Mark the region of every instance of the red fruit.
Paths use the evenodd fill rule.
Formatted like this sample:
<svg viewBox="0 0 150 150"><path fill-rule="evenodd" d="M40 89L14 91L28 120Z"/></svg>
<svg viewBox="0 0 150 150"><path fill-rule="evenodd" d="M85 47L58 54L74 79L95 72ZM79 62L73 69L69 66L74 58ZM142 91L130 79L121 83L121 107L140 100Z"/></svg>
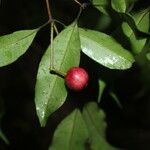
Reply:
<svg viewBox="0 0 150 150"><path fill-rule="evenodd" d="M80 91L86 87L88 83L89 77L87 72L83 68L77 67L72 67L74 68L70 68L67 73L65 77L65 82L69 89L71 89L75 91Z"/></svg>

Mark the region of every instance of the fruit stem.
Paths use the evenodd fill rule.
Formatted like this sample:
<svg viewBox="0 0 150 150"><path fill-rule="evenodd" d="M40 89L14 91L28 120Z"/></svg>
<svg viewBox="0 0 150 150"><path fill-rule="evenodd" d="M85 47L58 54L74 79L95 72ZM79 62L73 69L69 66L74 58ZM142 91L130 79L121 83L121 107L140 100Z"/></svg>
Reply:
<svg viewBox="0 0 150 150"><path fill-rule="evenodd" d="M86 4L86 2L81 4L78 0L74 0L74 2L75 2L83 9L85 9L87 6L91 5L88 1Z"/></svg>
<svg viewBox="0 0 150 150"><path fill-rule="evenodd" d="M81 4L78 0L74 0L74 2L76 2L80 7L80 9L77 16L75 20L78 21L79 18L82 12L89 4L90 3L83 3Z"/></svg>
<svg viewBox="0 0 150 150"><path fill-rule="evenodd" d="M52 17L51 10L49 2L49 0L46 0L47 11L50 22L52 19L53 21Z"/></svg>
<svg viewBox="0 0 150 150"><path fill-rule="evenodd" d="M59 75L60 76L64 78L66 75L66 73L62 72L61 71L54 68L51 68L50 71L50 73Z"/></svg>
<svg viewBox="0 0 150 150"><path fill-rule="evenodd" d="M53 27L54 25L54 29L57 35L59 33L57 28L55 24L52 16L51 9L50 5L49 0L46 0L47 14L48 12L49 21L52 23L54 23Z"/></svg>
<svg viewBox="0 0 150 150"><path fill-rule="evenodd" d="M65 77L66 74L54 68L54 48L53 43L54 33L54 29L57 35L59 33L57 28L55 24L55 22L61 23L58 21L53 19L51 12L50 3L49 5L49 0L46 0L47 11L49 19L50 24L51 22L50 33L50 45L51 43L50 48L50 73L56 74L62 77Z"/></svg>

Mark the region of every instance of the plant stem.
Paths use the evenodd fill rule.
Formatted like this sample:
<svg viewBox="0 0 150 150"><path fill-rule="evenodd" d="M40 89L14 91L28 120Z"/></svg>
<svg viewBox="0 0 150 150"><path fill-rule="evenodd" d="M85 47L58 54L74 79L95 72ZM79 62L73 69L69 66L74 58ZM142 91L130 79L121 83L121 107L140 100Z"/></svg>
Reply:
<svg viewBox="0 0 150 150"><path fill-rule="evenodd" d="M79 18L82 12L83 8L81 6L77 16L75 20L78 21Z"/></svg>
<svg viewBox="0 0 150 150"><path fill-rule="evenodd" d="M53 18L54 22L58 23L64 27L66 27L66 25L60 21L55 19L54 20Z"/></svg>
<svg viewBox="0 0 150 150"><path fill-rule="evenodd" d="M49 0L46 0L46 3L47 11L50 22L54 22L51 11L51 9L50 5ZM54 26L54 29L57 35L59 33L57 28L55 24L55 22L53 26Z"/></svg>
<svg viewBox="0 0 150 150"><path fill-rule="evenodd" d="M54 27L54 22L52 22L51 25L51 39L50 52L50 72L54 74L56 74L62 77L65 77L66 74L54 68L54 52L53 41Z"/></svg>
<svg viewBox="0 0 150 150"><path fill-rule="evenodd" d="M55 69L54 66L54 50L53 43L54 31L55 29L55 31L58 35L58 31L56 26L54 22L56 20L53 20L51 12L50 3L49 5L49 0L46 0L47 11L49 19L49 22L51 22L50 37L50 45L51 43L50 48L50 72L58 75L62 77L66 76L64 75L66 74L60 71Z"/></svg>
<svg viewBox="0 0 150 150"><path fill-rule="evenodd" d="M80 5L81 8L82 6L82 5L78 0L73 0L79 5Z"/></svg>
<svg viewBox="0 0 150 150"><path fill-rule="evenodd" d="M82 12L82 10L83 10L89 5L91 4L87 3L83 3L81 4L78 0L74 0L80 7L79 13L78 14L76 18L76 22L78 20Z"/></svg>
<svg viewBox="0 0 150 150"><path fill-rule="evenodd" d="M55 23L54 24L54 29L57 35L59 34L58 30L55 24ZM52 22L55 22L56 21L54 21Z"/></svg>
<svg viewBox="0 0 150 150"><path fill-rule="evenodd" d="M51 73L56 74L64 78L66 75L66 73L60 71L54 68L53 67L50 71Z"/></svg>
<svg viewBox="0 0 150 150"><path fill-rule="evenodd" d="M46 0L47 11L49 19L50 21L54 20L52 18L51 10L49 2L49 0Z"/></svg>
<svg viewBox="0 0 150 150"><path fill-rule="evenodd" d="M87 3L85 2L86 3L81 3L77 0L74 0L74 2L75 2L83 9L84 9L88 6L91 5L88 1Z"/></svg>

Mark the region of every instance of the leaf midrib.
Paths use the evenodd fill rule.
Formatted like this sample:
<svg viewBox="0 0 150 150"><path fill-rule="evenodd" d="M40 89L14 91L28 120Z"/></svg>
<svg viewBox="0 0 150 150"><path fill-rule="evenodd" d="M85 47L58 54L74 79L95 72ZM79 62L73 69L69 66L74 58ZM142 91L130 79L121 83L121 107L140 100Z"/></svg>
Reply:
<svg viewBox="0 0 150 150"><path fill-rule="evenodd" d="M67 44L65 53L63 57L62 62L61 62L59 70L60 70L63 64L63 59L64 61L68 50L68 46L70 45L68 44ZM73 29L70 35L70 37L68 41L68 43L70 43L70 41L72 37L76 24L73 26Z"/></svg>

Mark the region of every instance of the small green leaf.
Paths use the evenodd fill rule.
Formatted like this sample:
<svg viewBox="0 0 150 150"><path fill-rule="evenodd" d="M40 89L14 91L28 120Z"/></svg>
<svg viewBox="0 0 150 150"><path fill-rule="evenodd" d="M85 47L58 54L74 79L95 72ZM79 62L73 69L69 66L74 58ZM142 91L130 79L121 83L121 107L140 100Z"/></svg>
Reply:
<svg viewBox="0 0 150 150"><path fill-rule="evenodd" d="M62 106L66 99L67 95L67 91L64 83L64 79L58 76L59 75L50 74L49 67L50 69L50 50L51 52L50 46L46 51L40 63L37 76L37 79L35 91L35 99L37 114L39 118L41 125L41 126L45 126L47 120L49 116L50 115L60 107ZM70 68L74 66L78 66L79 65L80 57L80 41L79 36L78 29L77 25L73 24L69 26L64 30L55 38L53 43L54 51L54 67L58 70L62 72L65 72Z"/></svg>
<svg viewBox="0 0 150 150"><path fill-rule="evenodd" d="M150 52L146 54L147 59L150 60Z"/></svg>
<svg viewBox="0 0 150 150"><path fill-rule="evenodd" d="M125 0L126 4L126 9L127 7L126 12L128 12L129 13L132 9L134 7L134 3L139 0Z"/></svg>
<svg viewBox="0 0 150 150"><path fill-rule="evenodd" d="M149 31L150 22L149 13L149 9L146 9L146 10L136 13L133 17L134 20L133 21L131 17L126 15L126 18L128 23L124 22L122 25L122 28L123 32L125 35L130 41L131 48L134 53L136 54L140 53L144 46L147 40L147 38L137 37L139 36L134 33L138 30L141 32L145 32L145 33Z"/></svg>
<svg viewBox="0 0 150 150"><path fill-rule="evenodd" d="M110 0L92 0L93 5L101 12L106 15L109 15L108 11L108 7L110 2Z"/></svg>
<svg viewBox="0 0 150 150"><path fill-rule="evenodd" d="M118 12L125 13L126 11L126 0L111 0L111 4L113 9Z"/></svg>
<svg viewBox="0 0 150 150"><path fill-rule="evenodd" d="M112 7L116 12L121 13L130 12L132 10L134 3L138 0L111 0L111 5Z"/></svg>
<svg viewBox="0 0 150 150"><path fill-rule="evenodd" d="M0 128L0 138L7 144L9 144L9 142L5 135L4 134Z"/></svg>
<svg viewBox="0 0 150 150"><path fill-rule="evenodd" d="M131 67L133 62L134 62L134 59L131 53L125 49L110 36L103 33L91 30L85 29L85 30L80 28L80 33L81 47L83 52L92 59L104 66L111 69L121 69L119 70L127 69Z"/></svg>
<svg viewBox="0 0 150 150"><path fill-rule="evenodd" d="M50 146L49 150L85 150L85 144L88 138L88 131L84 121L80 112L78 109L76 109L60 123L55 132L54 135L51 147Z"/></svg>
<svg viewBox="0 0 150 150"><path fill-rule="evenodd" d="M106 86L106 84L103 80L99 80L98 82L99 86L99 90L98 99L98 103L102 102L101 101L102 96Z"/></svg>
<svg viewBox="0 0 150 150"><path fill-rule="evenodd" d="M12 63L18 59L19 57L25 53L31 44L35 36L38 31L38 29L33 29L35 30L25 30L19 31L6 35L0 37L0 67L5 66Z"/></svg>
<svg viewBox="0 0 150 150"><path fill-rule="evenodd" d="M1 139L7 144L9 144L9 142L2 130L1 127L1 123L4 113L5 113L4 108L4 103L2 98L1 97L0 95L0 139Z"/></svg>
<svg viewBox="0 0 150 150"><path fill-rule="evenodd" d="M105 115L104 111L99 108L98 107L96 103L92 102L89 102L83 109L83 117L85 121L89 131L90 137L89 137L90 139L89 140L91 147L92 150L116 150L118 149L114 147L109 144L106 139L106 129L107 125L105 119Z"/></svg>
<svg viewBox="0 0 150 150"><path fill-rule="evenodd" d="M110 92L110 94L113 99L119 107L120 108L122 109L123 107L119 100L117 96L114 92Z"/></svg>

